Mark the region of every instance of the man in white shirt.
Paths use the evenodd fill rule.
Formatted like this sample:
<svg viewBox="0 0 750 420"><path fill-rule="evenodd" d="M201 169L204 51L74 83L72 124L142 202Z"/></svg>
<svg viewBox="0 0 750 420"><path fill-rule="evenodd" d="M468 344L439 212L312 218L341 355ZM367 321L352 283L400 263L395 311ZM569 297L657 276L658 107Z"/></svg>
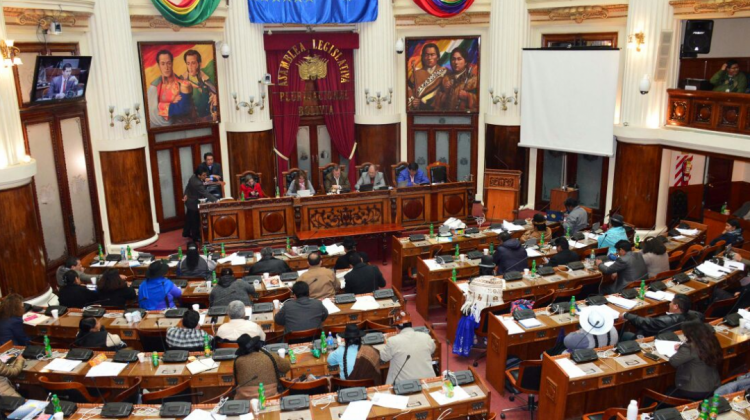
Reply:
<svg viewBox="0 0 750 420"><path fill-rule="evenodd" d="M265 333L259 325L251 321L245 319L245 305L240 301L232 301L227 307L227 311L230 321L220 326L217 332L217 337L230 341L236 341L241 335L246 334L252 337L259 336L261 340L265 341L266 337Z"/></svg>

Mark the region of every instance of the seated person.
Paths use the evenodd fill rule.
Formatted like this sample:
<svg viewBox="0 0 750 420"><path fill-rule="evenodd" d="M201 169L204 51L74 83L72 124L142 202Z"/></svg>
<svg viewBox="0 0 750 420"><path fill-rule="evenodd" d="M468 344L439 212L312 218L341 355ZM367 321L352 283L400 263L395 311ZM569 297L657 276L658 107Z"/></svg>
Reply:
<svg viewBox="0 0 750 420"><path fill-rule="evenodd" d="M262 198L266 198L261 188L260 184L256 182L255 178L249 173L245 178L245 182L240 185L240 192L244 197L245 199Z"/></svg>
<svg viewBox="0 0 750 420"><path fill-rule="evenodd" d="M351 238L345 238L342 244L345 250L345 254L338 257L334 266L334 270L342 270L346 269L351 268L349 261L349 256L355 252L359 254L363 262L369 263L369 256L365 252L361 251L357 251L356 246L356 241Z"/></svg>
<svg viewBox="0 0 750 420"><path fill-rule="evenodd" d="M22 355L19 354L14 362L10 364L0 363L0 378L5 379L0 382L0 397L14 397L23 398L16 390L15 386L11 383L10 379L19 375L23 370L25 360Z"/></svg>
<svg viewBox="0 0 750 420"><path fill-rule="evenodd" d="M315 191L310 181L308 180L306 172L304 170L300 170L296 178L290 184L285 195L288 196L297 196L297 192L301 190L309 190L311 195L315 195Z"/></svg>
<svg viewBox="0 0 750 420"><path fill-rule="evenodd" d="M735 219L730 219L725 223L725 228L721 235L713 239L710 243L711 246L722 240L726 241L726 245L739 246L744 242L743 233L739 220Z"/></svg>
<svg viewBox="0 0 750 420"><path fill-rule="evenodd" d="M588 213L579 204L578 200L570 197L565 200L564 204L567 215L563 223L563 231L564 235L568 234L572 235L584 229L588 226Z"/></svg>
<svg viewBox="0 0 750 420"><path fill-rule="evenodd" d="M747 391L750 387L750 373L747 373L738 377L733 381L727 383L723 385L718 388L714 392L720 395L726 395L732 393L743 391Z"/></svg>
<svg viewBox="0 0 750 420"><path fill-rule="evenodd" d="M496 266L496 273L499 275L512 271L522 271L528 267L528 257L525 249L521 246L521 242L517 239L512 237L510 233L503 232L498 235L499 244L493 255L493 259Z"/></svg>
<svg viewBox="0 0 750 420"><path fill-rule="evenodd" d="M266 338L266 334L259 325L252 321L246 319L245 304L238 300L233 300L227 307L227 314L229 318L229 322L222 324L217 331L216 336L227 341L237 341L241 335L246 334L252 337L259 337L264 342Z"/></svg>
<svg viewBox="0 0 750 420"><path fill-rule="evenodd" d="M738 308L745 308L750 307L750 277L746 276L740 280L740 286L739 290L725 289L718 287L714 289L711 299L711 303L716 302L714 301L729 299L735 296L740 297L729 312L732 313ZM750 260L744 259L740 254L735 253L732 258L735 261L745 264L746 270L750 267Z"/></svg>
<svg viewBox="0 0 750 420"><path fill-rule="evenodd" d="M235 278L234 274L231 268L223 268L216 287L212 288L209 297L209 301L210 307L219 306L226 306L233 301L239 301L246 306L251 306L252 302L249 295L255 293L254 287L251 283Z"/></svg>
<svg viewBox="0 0 750 420"><path fill-rule="evenodd" d="M721 384L721 378L718 370L723 360L723 353L713 327L698 320L693 320L682 324L682 331L686 338L685 343L675 345L677 352L669 358L669 363L676 369L675 378L675 389L671 395L677 398L682 398L697 401L710 397Z"/></svg>
<svg viewBox="0 0 750 420"><path fill-rule="evenodd" d="M278 274L286 273L292 271L286 262L273 256L273 249L269 247L261 248L261 259L254 264L249 270L249 274L254 275L262 275L263 273Z"/></svg>
<svg viewBox="0 0 750 420"><path fill-rule="evenodd" d="M341 289L340 281L331 269L326 268L321 265L322 260L319 252L311 252L308 256L309 269L297 279L308 284L311 298L320 300L328 298L334 298L337 291Z"/></svg>
<svg viewBox="0 0 750 420"><path fill-rule="evenodd" d="M107 306L121 308L125 308L128 302L135 302L137 298L136 290L131 287L121 277L118 269L108 269L102 274L97 282L97 291L99 300L102 305Z"/></svg>
<svg viewBox="0 0 750 420"><path fill-rule="evenodd" d="M530 239L537 239L540 243L541 239L541 236L544 235L545 242L548 243L552 240L552 234L551 229L547 226L546 222L546 218L542 213L538 213L533 216L532 223L532 229L526 230L520 239L521 243L524 243Z"/></svg>
<svg viewBox="0 0 750 420"><path fill-rule="evenodd" d="M182 294L182 290L164 276L168 273L168 264L160 259L150 264L147 270L145 280L140 284L138 294L140 308L148 310L161 310L176 307L175 300L180 298Z"/></svg>
<svg viewBox="0 0 750 420"><path fill-rule="evenodd" d="M59 267L56 272L56 279L59 287L65 286L63 275L68 271L73 270L78 272L82 283L87 284L91 284L94 276L84 273L84 269L80 259L74 256L71 256L67 258L65 263Z"/></svg>
<svg viewBox="0 0 750 420"><path fill-rule="evenodd" d="M748 86L747 77L740 69L739 63L735 60L729 60L710 78L710 83L714 86L713 91L724 92L745 93Z"/></svg>
<svg viewBox="0 0 750 420"><path fill-rule="evenodd" d="M108 351L116 351L126 346L126 345L117 334L109 334L102 325L97 318L91 317L85 317L79 323L79 331L73 343L78 347L94 349L105 349Z"/></svg>
<svg viewBox="0 0 750 420"><path fill-rule="evenodd" d="M582 309L579 317L579 321L581 329L565 336L564 340L564 344L568 352L580 349L592 349L607 346L612 346L617 344L618 340L618 334L617 330L614 326L614 318L607 312L598 306L587 307Z"/></svg>
<svg viewBox="0 0 750 420"><path fill-rule="evenodd" d="M679 330L685 321L695 319L699 320L703 318L702 314L690 310L691 304L691 300L687 295L681 294L676 294L669 306L667 313L661 316L649 317L643 317L627 312L621 313L621 318L632 323L635 327L637 331L636 335L646 337L654 336L661 332ZM627 341L637 338L631 333L624 333L621 341Z"/></svg>
<svg viewBox="0 0 750 420"><path fill-rule="evenodd" d="M170 349L203 350L205 342L205 337L208 337L209 341L213 339L213 337L200 329L200 315L196 310L188 309L183 316L181 327L176 326L168 329L166 335L166 342Z"/></svg>
<svg viewBox="0 0 750 420"><path fill-rule="evenodd" d="M371 293L381 287L385 287L386 283L384 278L378 267L373 265L365 264L357 252L350 255L349 260L352 270L344 276L345 282L344 293L362 294Z"/></svg>
<svg viewBox="0 0 750 420"><path fill-rule="evenodd" d="M430 181L425 174L419 167L418 163L412 162L408 164L407 170L402 170L399 174L397 180L397 184L399 183L406 182L406 186L410 187L412 186L424 184L430 184Z"/></svg>
<svg viewBox="0 0 750 420"><path fill-rule="evenodd" d="M339 347L328 355L327 361L329 366L335 367L339 367L339 377L344 380L351 379L350 376L355 366L357 355L361 345L361 339L365 334L357 328L356 324L348 324L344 332L341 336L344 340L344 345Z"/></svg>
<svg viewBox="0 0 750 420"><path fill-rule="evenodd" d="M0 342L5 343L12 340L13 345L24 346L29 343L29 339L24 330L23 325L23 319L24 312L23 297L18 294L14 293L3 298L0 304Z"/></svg>
<svg viewBox="0 0 750 420"><path fill-rule="evenodd" d="M292 293L295 299L286 301L281 308L276 314L274 318L274 323L284 326L285 333L290 332L320 328L328 316L328 312L322 302L316 299L310 299L309 294L309 287L306 282L296 281L292 287Z"/></svg>
<svg viewBox="0 0 750 420"><path fill-rule="evenodd" d="M653 237L649 237L644 240L642 244L642 255L648 271L648 276L651 278L659 274L670 270L669 259L665 245L659 238Z"/></svg>
<svg viewBox="0 0 750 420"><path fill-rule="evenodd" d="M564 266L572 262L580 261L581 259L577 253L569 249L569 241L564 237L560 237L554 239L551 243L556 249L556 253L551 257L546 265L551 267Z"/></svg>
<svg viewBox="0 0 750 420"><path fill-rule="evenodd" d="M178 275L184 277L207 278L211 272L216 269L217 263L209 258L200 254L198 247L194 242L188 242L187 251L185 255L178 265Z"/></svg>
<svg viewBox="0 0 750 420"><path fill-rule="evenodd" d="M601 292L604 294L618 293L626 287L630 282L648 279L648 272L643 258L642 253L638 253L632 252L632 246L628 240L621 240L614 245L618 253L618 258L608 266L604 264L598 257L595 262L600 271L604 274L612 274L613 283L601 285Z"/></svg>
<svg viewBox="0 0 750 420"><path fill-rule="evenodd" d="M374 164L370 164L366 172L362 173L359 179L355 185L355 188L358 192L363 185L373 185L372 189L376 190L382 187L386 187L386 185L383 173L378 171Z"/></svg>
<svg viewBox="0 0 750 420"><path fill-rule="evenodd" d="M97 292L88 289L86 286L82 285L78 272L74 270L70 270L63 275L65 286L59 289L58 294L60 305L70 308L82 308L90 304L99 300Z"/></svg>
<svg viewBox="0 0 750 420"><path fill-rule="evenodd" d="M264 383L264 394L266 398L279 394L277 385L279 377L284 375L291 370L291 365L288 359L279 357L278 354L272 353L263 348L263 341L258 337L252 337L244 333L238 340L239 347L236 352L237 357L234 363L235 381L239 384L234 398L247 400L258 398L259 384Z"/></svg>
<svg viewBox="0 0 750 420"><path fill-rule="evenodd" d="M336 165L332 171L327 174L324 180L325 193L333 193L349 191L351 190L350 182L346 174L342 173L340 165Z"/></svg>
<svg viewBox="0 0 750 420"><path fill-rule="evenodd" d="M615 244L622 240L628 240L624 225L624 220L622 216L623 215L615 214L610 217L610 227L605 233L600 235L598 239L598 248L609 247L608 254L616 254Z"/></svg>
<svg viewBox="0 0 750 420"><path fill-rule="evenodd" d="M385 362L391 361L387 376L386 384L392 385L397 374L399 380L409 380L429 378L435 376L432 361L433 354L436 348L435 342L429 334L415 331L409 324L398 325L401 330L398 335L389 338L380 354L380 358ZM409 362L405 364L406 358L411 355Z"/></svg>

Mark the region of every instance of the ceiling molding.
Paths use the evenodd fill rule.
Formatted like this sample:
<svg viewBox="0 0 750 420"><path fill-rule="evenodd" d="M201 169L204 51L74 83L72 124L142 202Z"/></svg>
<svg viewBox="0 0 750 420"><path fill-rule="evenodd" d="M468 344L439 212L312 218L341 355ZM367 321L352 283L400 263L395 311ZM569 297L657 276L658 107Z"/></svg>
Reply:
<svg viewBox="0 0 750 420"><path fill-rule="evenodd" d="M675 15L692 15L711 14L729 16L733 16L738 13L745 15L750 12L750 0L677 0L669 2L673 6Z"/></svg>
<svg viewBox="0 0 750 420"><path fill-rule="evenodd" d="M600 20L626 17L628 10L628 4L616 4L618 5L586 6L535 9L529 11L532 22L549 21L573 21L579 24L589 20Z"/></svg>
<svg viewBox="0 0 750 420"><path fill-rule="evenodd" d="M49 25L54 21L61 23L64 27L73 28L87 28L90 15L90 13L53 10L33 9L10 7L4 7L3 10L6 26L27 26L36 27L40 26L43 29L49 29Z"/></svg>
<svg viewBox="0 0 750 420"><path fill-rule="evenodd" d="M143 15L131 15L130 19L132 29L165 30L171 30L175 32L178 32L184 29L192 30L201 30L214 31L219 30L223 31L225 26L225 18L213 16L195 26L185 27L173 24L167 21L163 16Z"/></svg>
<svg viewBox="0 0 750 420"><path fill-rule="evenodd" d="M454 25L472 25L485 26L489 24L490 16L490 12L464 12L463 14L448 18L440 18L424 13L420 14L404 15L396 16L396 27L402 27L425 26L438 26L442 28Z"/></svg>

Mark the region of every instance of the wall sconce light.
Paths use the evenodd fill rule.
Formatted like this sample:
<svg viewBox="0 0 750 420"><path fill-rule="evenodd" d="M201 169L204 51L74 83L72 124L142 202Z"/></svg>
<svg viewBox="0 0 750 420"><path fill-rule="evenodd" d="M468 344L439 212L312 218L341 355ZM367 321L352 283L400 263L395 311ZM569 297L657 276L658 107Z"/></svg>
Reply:
<svg viewBox="0 0 750 420"><path fill-rule="evenodd" d="M501 96L494 96L494 88L489 88L490 97L493 104L501 103L504 111L508 110L507 104L513 102L514 106L518 104L518 87L514 87L514 96L506 96L505 93L502 93Z"/></svg>
<svg viewBox="0 0 750 420"><path fill-rule="evenodd" d="M249 111L247 111L249 115L254 115L254 107L258 107L262 110L264 110L266 93L265 91L261 91L261 98L260 102L255 102L255 97L252 95L249 96L249 102L239 101L236 93L231 93L234 99L235 105L236 110L238 111L243 107L247 107Z"/></svg>
<svg viewBox="0 0 750 420"><path fill-rule="evenodd" d="M645 48L645 35L642 31L637 33L629 35L627 47L631 49L635 48L637 52L640 52L642 48Z"/></svg>
<svg viewBox="0 0 750 420"><path fill-rule="evenodd" d="M390 105L392 102L392 95L393 89L389 87L389 92L388 97L382 97L380 91L376 92L376 96L374 97L369 96L369 89L365 87L365 94L366 106L373 102L377 102L377 108L382 110L382 103L387 101Z"/></svg>
<svg viewBox="0 0 750 420"><path fill-rule="evenodd" d="M124 115L114 115L115 110L115 106L109 106L109 110L111 122L110 123L110 127L114 127L114 121L125 122L124 129L128 131L131 127L131 123L134 122L137 124L140 124L140 117L139 115L140 105L141 104L137 103L133 105L135 112L131 114L130 112L130 108L124 108Z"/></svg>
<svg viewBox="0 0 750 420"><path fill-rule="evenodd" d="M2 59L5 69L14 65L22 65L22 61L18 56L20 53L20 49L14 46L14 40L0 40L0 54L2 55Z"/></svg>

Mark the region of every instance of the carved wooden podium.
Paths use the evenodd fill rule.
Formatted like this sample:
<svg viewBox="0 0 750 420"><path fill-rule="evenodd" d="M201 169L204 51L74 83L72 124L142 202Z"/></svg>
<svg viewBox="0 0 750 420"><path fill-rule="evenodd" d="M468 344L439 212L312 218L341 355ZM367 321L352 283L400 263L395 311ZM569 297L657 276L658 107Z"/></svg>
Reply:
<svg viewBox="0 0 750 420"><path fill-rule="evenodd" d="M503 220L511 221L517 218L517 210L519 207L519 193L521 185L521 171L513 170L509 170L485 169L484 190L485 208L487 208L486 219L489 222L500 222Z"/></svg>

